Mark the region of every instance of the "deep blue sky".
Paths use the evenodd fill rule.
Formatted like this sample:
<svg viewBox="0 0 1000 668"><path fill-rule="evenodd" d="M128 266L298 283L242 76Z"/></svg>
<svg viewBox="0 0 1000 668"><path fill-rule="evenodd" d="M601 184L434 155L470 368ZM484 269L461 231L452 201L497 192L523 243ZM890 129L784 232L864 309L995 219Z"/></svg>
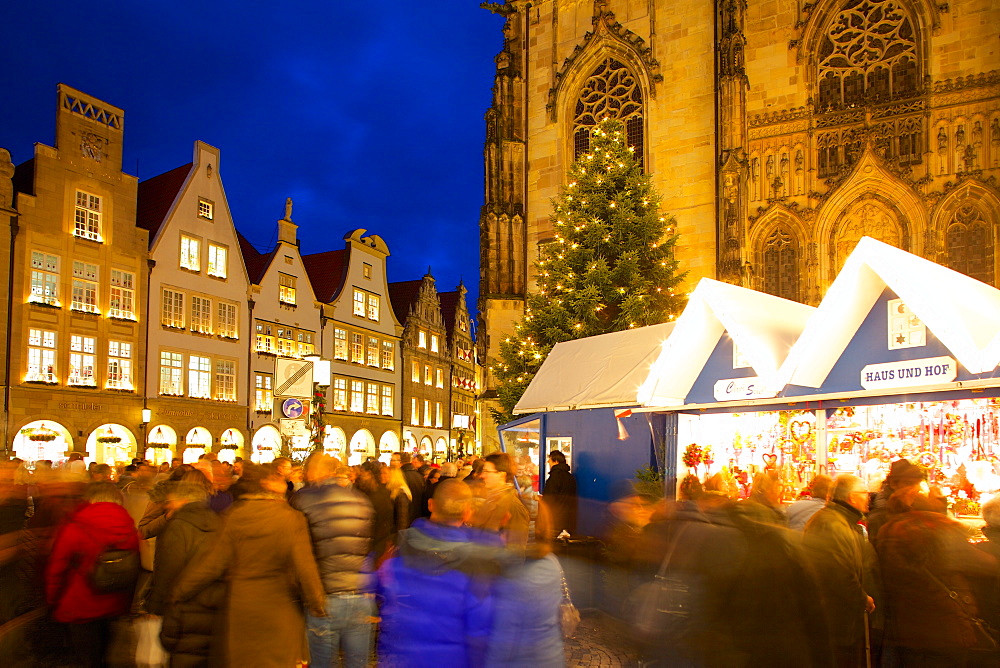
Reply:
<svg viewBox="0 0 1000 668"><path fill-rule="evenodd" d="M469 307L474 309L478 278L478 218L483 199L482 149L496 54L502 46L502 19L479 7L479 0L352 2L336 0L289 2L179 0L169 3L117 0L82 3L63 0L6 3L0 14L3 35L0 39L0 145L11 152L15 164L31 158L34 142L53 144L56 83L65 83L125 110L125 171L146 179L190 161L195 139L221 148L221 173L236 225L258 248L270 245L287 196L293 198L303 253L342 248L344 232L360 227L382 236L390 247L389 278L394 281L420 278L430 265L442 291L452 290L462 277L470 291Z"/></svg>

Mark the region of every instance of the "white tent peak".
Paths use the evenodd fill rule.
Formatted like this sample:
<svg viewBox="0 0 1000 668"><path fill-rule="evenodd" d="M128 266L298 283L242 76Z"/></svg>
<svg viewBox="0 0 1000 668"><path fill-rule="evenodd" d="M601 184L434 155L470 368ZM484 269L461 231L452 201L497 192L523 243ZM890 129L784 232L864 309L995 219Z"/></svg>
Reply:
<svg viewBox="0 0 1000 668"><path fill-rule="evenodd" d="M863 237L849 256L793 350L785 361L786 373L791 383L808 387L820 387L886 287L891 289L970 373L985 373L995 368L1000 361L1000 290L958 272L869 237Z"/></svg>
<svg viewBox="0 0 1000 668"><path fill-rule="evenodd" d="M783 373L787 356L816 309L810 306L746 288L705 278L701 280L693 292L670 337L664 344L649 376L640 388L639 399L645 406L668 406L681 405L724 333L728 334L765 386L781 389L787 381Z"/></svg>

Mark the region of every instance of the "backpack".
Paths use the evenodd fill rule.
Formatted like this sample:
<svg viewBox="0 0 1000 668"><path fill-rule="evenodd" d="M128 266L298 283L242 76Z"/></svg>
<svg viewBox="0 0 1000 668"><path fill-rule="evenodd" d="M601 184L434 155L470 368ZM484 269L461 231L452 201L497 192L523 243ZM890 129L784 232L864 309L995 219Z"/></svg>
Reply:
<svg viewBox="0 0 1000 668"><path fill-rule="evenodd" d="M92 587L99 593L107 593L122 592L134 589L140 573L140 559L138 551L115 549L108 549L101 552L96 559L89 574L89 581Z"/></svg>

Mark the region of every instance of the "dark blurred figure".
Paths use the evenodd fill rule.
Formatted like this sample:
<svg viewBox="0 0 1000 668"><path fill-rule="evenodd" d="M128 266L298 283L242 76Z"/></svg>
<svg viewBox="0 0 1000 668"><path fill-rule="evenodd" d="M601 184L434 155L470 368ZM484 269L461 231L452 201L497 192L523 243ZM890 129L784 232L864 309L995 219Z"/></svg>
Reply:
<svg viewBox="0 0 1000 668"><path fill-rule="evenodd" d="M364 462L361 468L356 484L357 489L367 497L373 508L374 512L372 531L372 552L377 565L381 560L394 543L397 530L394 520L393 504L389 492L381 481L384 465L376 460Z"/></svg>
<svg viewBox="0 0 1000 668"><path fill-rule="evenodd" d="M280 474L286 483L286 498L290 498L291 494L295 491L295 485L293 481L294 467L291 459L284 457L276 457L269 465Z"/></svg>
<svg viewBox="0 0 1000 668"><path fill-rule="evenodd" d="M274 467L265 465L246 470L247 492L230 509L219 537L208 554L185 570L173 592L174 602L186 603L224 576L229 580L224 610L225 636L219 639L224 645L226 665L241 668L248 666L292 666L302 660L305 631L304 605L314 616L324 615L324 594L314 558L306 518L286 502L287 481Z"/></svg>
<svg viewBox="0 0 1000 668"><path fill-rule="evenodd" d="M400 463L399 468L402 472L409 490L410 504L410 515L407 527L417 518L423 516L425 486L424 479L412 462L410 453L404 452L399 453ZM422 456L420 460L422 463Z"/></svg>
<svg viewBox="0 0 1000 668"><path fill-rule="evenodd" d="M754 477L751 492L748 498L743 501L741 511L747 517L756 521L772 524L783 527L787 526L787 517L781 507L781 501L784 490L784 484L776 470L758 472Z"/></svg>
<svg viewBox="0 0 1000 668"><path fill-rule="evenodd" d="M217 460L211 462L213 492L208 500L209 506L212 510L218 513L222 513L232 505L234 499L229 490L233 483L232 475L226 468L225 464Z"/></svg>
<svg viewBox="0 0 1000 668"><path fill-rule="evenodd" d="M554 532L550 525L547 512L544 507L539 510L533 542L528 546L524 560L513 558L493 585L494 612L485 665L489 668L523 667L528 668L562 668L566 663L560 620L560 607L563 597L564 575L559 562L553 554L551 537Z"/></svg>
<svg viewBox="0 0 1000 668"><path fill-rule="evenodd" d="M142 539L149 539L158 536L168 521L167 510L168 493L176 482L186 478L187 474L194 471L200 475L187 478L188 482L195 480L201 481L206 489L206 494L211 494L212 488L211 484L202 472L187 464L183 464L172 470L167 480L159 482L152 487L149 493L149 501L142 517L138 523L138 530Z"/></svg>
<svg viewBox="0 0 1000 668"><path fill-rule="evenodd" d="M439 485L431 502L431 517L418 519L411 528L399 532L397 553L383 563L379 571L379 591L383 598L381 629L379 635L379 660L387 666L413 668L439 668L447 666L482 666L490 629L492 607L491 586L495 565L483 560L483 547L501 547L498 535L465 526L472 513L472 495L468 487L457 481L444 481Z"/></svg>
<svg viewBox="0 0 1000 668"><path fill-rule="evenodd" d="M830 501L809 520L804 529L804 543L817 571L837 666L847 668L867 665L865 654L865 639L867 615L875 611L873 575L868 569L873 563L874 556L860 523L868 506L868 492L861 478L847 474L838 476L834 484Z"/></svg>
<svg viewBox="0 0 1000 668"><path fill-rule="evenodd" d="M400 468L384 467L381 470L382 482L385 486L389 494L393 510L393 525L396 532L400 531L410 526L413 514L411 510L414 503L409 486L406 483L405 476Z"/></svg>
<svg viewBox="0 0 1000 668"><path fill-rule="evenodd" d="M1000 571L990 576L972 579L975 588L981 616L993 631L1000 630ZM982 530L985 540L974 546L990 555L1000 563L1000 496L994 496L981 507L982 518L986 523ZM1000 666L1000 648L998 650L979 652L974 657L974 666Z"/></svg>
<svg viewBox="0 0 1000 668"><path fill-rule="evenodd" d="M641 548L645 539L644 530L649 525L657 502L656 498L629 490L620 498L609 504L597 536L602 540L601 598L603 610L616 617L624 617L624 603L636 586L645 582L647 569L655 572L656 567L662 559L662 551L658 558L652 557L646 558Z"/></svg>
<svg viewBox="0 0 1000 668"><path fill-rule="evenodd" d="M425 492L423 501L424 507L422 516L429 517L429 501L432 496L437 484L441 479L442 475L442 470L428 465L425 480Z"/></svg>
<svg viewBox="0 0 1000 668"><path fill-rule="evenodd" d="M225 582L219 580L206 587L194 597L182 603L171 604L174 587L185 568L204 557L222 526L222 520L208 505L209 487L201 471L192 469L180 481L175 481L168 491L165 503L169 517L156 542L155 551L155 567L146 607L149 613L163 617L160 639L163 646L170 654L170 667L209 666L213 638L220 635L221 616L219 612L225 599Z"/></svg>
<svg viewBox="0 0 1000 668"><path fill-rule="evenodd" d="M112 469L108 464L102 464L94 463L92 467L88 471L91 482L113 482Z"/></svg>
<svg viewBox="0 0 1000 668"><path fill-rule="evenodd" d="M904 489L911 489L910 497L915 496L919 491L919 486L926 478L925 471L904 458L892 462L889 472L870 506L871 510L868 515L867 526L870 540L877 550L877 541L881 527L889 520L893 512L898 512L903 506L899 503L894 504L894 511L890 511L888 501L893 494Z"/></svg>
<svg viewBox="0 0 1000 668"><path fill-rule="evenodd" d="M364 494L338 484L335 478L338 461L320 452L315 452L307 458L304 468L306 486L293 495L291 505L305 514L308 521L314 555L326 595L326 615L322 617L307 616L308 638L311 663L318 666L340 665L339 657L342 649L346 668L365 668L371 651L372 620L377 614L373 595L374 581L368 560L374 511Z"/></svg>
<svg viewBox="0 0 1000 668"><path fill-rule="evenodd" d="M28 508L28 486L15 478L19 463L11 461L0 461L0 590L3 594L0 598L0 626L15 617L22 602L18 572L18 559L21 555L21 534L25 526Z"/></svg>
<svg viewBox="0 0 1000 668"><path fill-rule="evenodd" d="M509 454L502 452L494 452L486 457L483 469L483 487L485 497L469 522L470 526L500 533L507 547L524 548L528 538L530 519L529 513L513 484L514 475L513 460Z"/></svg>
<svg viewBox="0 0 1000 668"><path fill-rule="evenodd" d="M548 454L547 462L550 468L543 490L542 502L546 507L551 519L551 526L554 536L558 536L564 531L569 534L576 533L578 500L576 479L571 473L564 454L557 449Z"/></svg>
<svg viewBox="0 0 1000 668"><path fill-rule="evenodd" d="M786 513L789 528L798 531L802 531L810 519L822 508L826 505L831 485L833 481L829 476L819 474L814 477L810 484L809 489L810 494L808 498L801 498L787 507Z"/></svg>
<svg viewBox="0 0 1000 668"><path fill-rule="evenodd" d="M99 556L107 550L125 550L139 552L139 539L132 519L123 507L122 494L112 482L98 482L88 484L83 497L85 502L57 531L45 572L46 598L55 621L66 625L77 664L81 666L104 666L111 637L111 623L128 612L132 603L133 591L100 592L91 584L90 577Z"/></svg>
<svg viewBox="0 0 1000 668"><path fill-rule="evenodd" d="M887 641L902 666L959 668L972 665L977 650L990 650L992 644L976 620L980 619L980 609L972 584L973 579L997 577L998 563L994 557L968 543L968 532L963 525L939 511L940 506L923 494L914 494L911 488L904 488L892 494L887 505L890 518L879 531L877 547L885 590L887 629Z"/></svg>

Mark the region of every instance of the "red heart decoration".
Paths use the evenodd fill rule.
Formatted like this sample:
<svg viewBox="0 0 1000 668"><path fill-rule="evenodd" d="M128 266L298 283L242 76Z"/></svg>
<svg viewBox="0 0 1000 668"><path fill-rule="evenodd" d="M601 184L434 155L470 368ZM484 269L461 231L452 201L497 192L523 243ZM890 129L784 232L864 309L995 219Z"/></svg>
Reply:
<svg viewBox="0 0 1000 668"><path fill-rule="evenodd" d="M763 457L765 464L765 468L774 468L777 460L777 455L768 453L763 455Z"/></svg>

